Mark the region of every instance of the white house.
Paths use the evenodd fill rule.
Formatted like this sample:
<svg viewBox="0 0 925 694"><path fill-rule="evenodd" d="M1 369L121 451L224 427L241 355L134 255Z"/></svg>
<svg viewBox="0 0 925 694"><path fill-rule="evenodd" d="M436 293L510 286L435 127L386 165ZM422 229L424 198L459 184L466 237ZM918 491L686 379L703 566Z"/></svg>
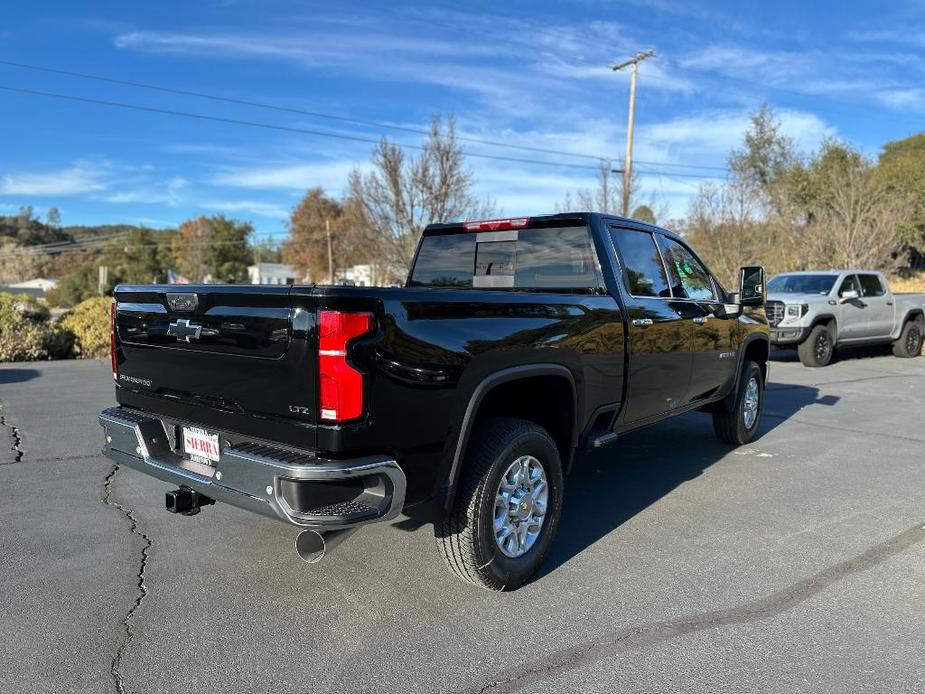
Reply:
<svg viewBox="0 0 925 694"><path fill-rule="evenodd" d="M294 284L297 280L296 272L289 264L261 262L247 267L249 282L252 284L275 285L289 285Z"/></svg>
<svg viewBox="0 0 925 694"><path fill-rule="evenodd" d="M58 282L56 279L42 278L33 279L9 285L12 288L35 289L39 289L46 292L57 287Z"/></svg>
<svg viewBox="0 0 925 694"><path fill-rule="evenodd" d="M373 269L371 265L367 264L355 265L339 270L335 274L335 282L339 284L346 284L356 286L373 286Z"/></svg>

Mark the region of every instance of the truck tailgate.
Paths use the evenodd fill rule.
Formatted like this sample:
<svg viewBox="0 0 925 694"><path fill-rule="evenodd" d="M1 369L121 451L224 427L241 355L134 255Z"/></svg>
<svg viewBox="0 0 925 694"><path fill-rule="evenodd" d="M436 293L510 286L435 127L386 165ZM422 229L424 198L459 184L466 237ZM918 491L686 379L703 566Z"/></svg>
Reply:
<svg viewBox="0 0 925 694"><path fill-rule="evenodd" d="M296 424L314 423L316 381L315 364L307 347L305 329L297 336L293 336L293 310L288 286L144 285L117 287L116 327L118 342L116 381L130 402L129 392L144 398L144 407L183 418L208 424L210 412L238 415L238 419L289 418ZM214 422L228 422L229 418L216 416Z"/></svg>

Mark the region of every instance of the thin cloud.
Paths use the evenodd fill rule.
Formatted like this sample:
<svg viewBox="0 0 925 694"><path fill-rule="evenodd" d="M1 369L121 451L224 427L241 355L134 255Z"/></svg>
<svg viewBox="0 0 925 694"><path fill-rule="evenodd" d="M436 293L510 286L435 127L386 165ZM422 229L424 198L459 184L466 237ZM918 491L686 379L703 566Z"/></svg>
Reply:
<svg viewBox="0 0 925 694"><path fill-rule="evenodd" d="M73 166L63 169L44 172L29 172L10 174L0 177L0 195L11 196L15 195L24 196L28 195L41 196L71 196L97 192L105 190L107 186L100 171L80 166Z"/></svg>
<svg viewBox="0 0 925 694"><path fill-rule="evenodd" d="M199 207L205 210L234 213L240 213L281 220L289 217L290 210L275 203L247 200L206 200L199 203Z"/></svg>

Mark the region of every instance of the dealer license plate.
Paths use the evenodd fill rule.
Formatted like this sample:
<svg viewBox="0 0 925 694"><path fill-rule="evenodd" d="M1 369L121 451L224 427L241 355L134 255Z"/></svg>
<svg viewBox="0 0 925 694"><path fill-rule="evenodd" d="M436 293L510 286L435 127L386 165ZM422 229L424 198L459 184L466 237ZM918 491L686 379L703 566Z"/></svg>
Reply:
<svg viewBox="0 0 925 694"><path fill-rule="evenodd" d="M217 434L211 434L204 429L192 427L183 427L183 446L184 452L197 462L211 464L220 460L219 438Z"/></svg>

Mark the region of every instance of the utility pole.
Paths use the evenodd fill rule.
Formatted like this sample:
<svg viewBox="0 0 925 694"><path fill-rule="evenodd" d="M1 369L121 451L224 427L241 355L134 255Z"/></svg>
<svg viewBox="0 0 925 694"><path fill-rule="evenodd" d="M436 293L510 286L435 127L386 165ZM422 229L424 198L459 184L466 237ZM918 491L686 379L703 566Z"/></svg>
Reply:
<svg viewBox="0 0 925 694"><path fill-rule="evenodd" d="M623 216L628 216L631 192L632 161L634 125L635 98L638 64L647 59L655 56L654 49L649 50L638 53L630 59L618 64L610 65L611 69L616 72L630 66L631 72L629 106L626 152L623 170Z"/></svg>
<svg viewBox="0 0 925 694"><path fill-rule="evenodd" d="M332 250L332 240L330 226L330 219L326 217L325 220L325 224L327 240L328 258L328 274L329 284L334 285L333 255Z"/></svg>

